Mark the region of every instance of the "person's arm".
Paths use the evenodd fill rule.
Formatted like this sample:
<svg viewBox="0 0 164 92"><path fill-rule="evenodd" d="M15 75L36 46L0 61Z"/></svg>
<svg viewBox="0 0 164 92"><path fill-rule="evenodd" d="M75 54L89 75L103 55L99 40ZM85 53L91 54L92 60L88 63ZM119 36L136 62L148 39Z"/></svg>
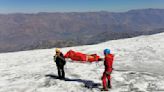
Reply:
<svg viewBox="0 0 164 92"><path fill-rule="evenodd" d="M65 59L63 55L64 54L61 54L56 56L58 57L64 61L65 61Z"/></svg>
<svg viewBox="0 0 164 92"><path fill-rule="evenodd" d="M62 52L60 56L64 63L65 66L66 62L64 55L63 56Z"/></svg>
<svg viewBox="0 0 164 92"><path fill-rule="evenodd" d="M54 58L54 62L56 62L57 55L53 56Z"/></svg>

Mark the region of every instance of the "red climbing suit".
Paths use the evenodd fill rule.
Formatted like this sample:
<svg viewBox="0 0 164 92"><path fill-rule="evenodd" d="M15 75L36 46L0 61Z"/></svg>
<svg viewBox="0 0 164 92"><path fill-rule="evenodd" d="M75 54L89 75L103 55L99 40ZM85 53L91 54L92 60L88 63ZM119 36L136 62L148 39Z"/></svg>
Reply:
<svg viewBox="0 0 164 92"><path fill-rule="evenodd" d="M111 80L111 75L110 74L112 73L112 69L114 56L113 54L109 54L105 56L104 67L105 65L105 70L103 74L102 79L103 88L107 88L107 86L106 77L108 79L108 83L110 80L110 83L107 85L110 86L111 88L111 84L110 78Z"/></svg>
<svg viewBox="0 0 164 92"><path fill-rule="evenodd" d="M69 58L75 61L80 61L87 62L85 61L91 62L98 61L100 57L96 54L92 54L90 55L84 54L80 52L76 52L72 50L69 50L65 55L64 57L67 58Z"/></svg>

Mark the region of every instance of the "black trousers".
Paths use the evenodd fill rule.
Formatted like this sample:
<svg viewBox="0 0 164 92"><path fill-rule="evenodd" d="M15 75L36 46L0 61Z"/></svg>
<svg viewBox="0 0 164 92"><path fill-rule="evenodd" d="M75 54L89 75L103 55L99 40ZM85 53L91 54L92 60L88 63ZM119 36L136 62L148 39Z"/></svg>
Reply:
<svg viewBox="0 0 164 92"><path fill-rule="evenodd" d="M57 66L58 72L59 79L60 78L65 78L64 65L62 66Z"/></svg>

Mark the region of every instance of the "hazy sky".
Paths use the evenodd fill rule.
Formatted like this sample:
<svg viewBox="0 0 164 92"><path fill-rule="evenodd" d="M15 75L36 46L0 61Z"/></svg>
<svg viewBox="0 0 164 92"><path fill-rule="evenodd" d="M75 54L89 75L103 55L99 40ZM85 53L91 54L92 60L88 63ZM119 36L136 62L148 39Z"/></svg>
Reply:
<svg viewBox="0 0 164 92"><path fill-rule="evenodd" d="M21 12L28 13L45 12L76 12L93 11L105 11L118 12L127 11L133 9L157 8L164 9L164 0L0 0L0 13L8 13Z"/></svg>

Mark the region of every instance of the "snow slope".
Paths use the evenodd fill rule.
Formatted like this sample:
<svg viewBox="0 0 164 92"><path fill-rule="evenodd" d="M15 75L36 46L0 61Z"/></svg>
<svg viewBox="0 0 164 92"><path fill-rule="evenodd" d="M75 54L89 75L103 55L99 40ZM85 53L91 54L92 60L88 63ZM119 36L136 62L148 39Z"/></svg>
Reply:
<svg viewBox="0 0 164 92"><path fill-rule="evenodd" d="M57 73L56 66L53 61L54 49L42 49L44 50L39 50L25 51L9 53L0 53L0 92L100 92L99 88L103 87L101 86L101 78L103 71L104 66L102 61L95 63L75 63L68 59L65 67L66 77L66 81L56 79ZM164 33L157 34L148 36L142 36L133 38L117 40L110 41L94 45L80 46L74 47L62 48L63 53L65 53L69 50L72 49L76 51L80 51L89 54L96 53L102 57L103 57L103 53L102 53L105 48L110 48L115 55L114 70L112 74L112 80L113 88L108 91L113 92L164 92L164 37Z"/></svg>

